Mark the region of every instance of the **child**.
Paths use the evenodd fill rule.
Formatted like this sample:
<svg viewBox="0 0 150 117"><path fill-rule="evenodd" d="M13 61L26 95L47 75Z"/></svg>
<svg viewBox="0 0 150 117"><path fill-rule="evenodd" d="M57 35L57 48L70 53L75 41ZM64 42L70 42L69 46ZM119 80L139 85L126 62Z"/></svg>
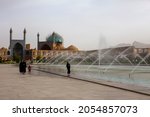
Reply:
<svg viewBox="0 0 150 117"><path fill-rule="evenodd" d="M28 71L31 72L31 66L29 64L28 69Z"/></svg>

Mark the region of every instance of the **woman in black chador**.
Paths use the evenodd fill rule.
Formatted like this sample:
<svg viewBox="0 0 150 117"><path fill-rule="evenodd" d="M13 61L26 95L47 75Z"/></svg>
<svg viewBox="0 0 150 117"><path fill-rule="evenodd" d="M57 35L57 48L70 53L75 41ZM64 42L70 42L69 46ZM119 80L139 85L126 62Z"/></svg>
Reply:
<svg viewBox="0 0 150 117"><path fill-rule="evenodd" d="M70 72L72 72L70 70L71 66L69 62L68 61L66 65L67 71L68 76L70 76Z"/></svg>
<svg viewBox="0 0 150 117"><path fill-rule="evenodd" d="M26 66L27 68L26 63L24 60L22 63L23 74L26 73Z"/></svg>
<svg viewBox="0 0 150 117"><path fill-rule="evenodd" d="M26 62L25 61L21 61L19 65L19 69L20 73L23 73L23 75L26 71Z"/></svg>
<svg viewBox="0 0 150 117"><path fill-rule="evenodd" d="M23 64L22 59L19 65L19 70L21 74L23 71L22 62Z"/></svg>

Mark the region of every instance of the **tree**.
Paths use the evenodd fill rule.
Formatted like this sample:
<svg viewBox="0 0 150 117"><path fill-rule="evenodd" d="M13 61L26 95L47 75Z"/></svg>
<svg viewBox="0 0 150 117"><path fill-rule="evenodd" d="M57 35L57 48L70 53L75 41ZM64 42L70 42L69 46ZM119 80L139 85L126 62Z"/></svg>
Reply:
<svg viewBox="0 0 150 117"><path fill-rule="evenodd" d="M18 55L14 55L13 58L14 61L16 61L16 63L20 63L19 62L21 59L22 58Z"/></svg>

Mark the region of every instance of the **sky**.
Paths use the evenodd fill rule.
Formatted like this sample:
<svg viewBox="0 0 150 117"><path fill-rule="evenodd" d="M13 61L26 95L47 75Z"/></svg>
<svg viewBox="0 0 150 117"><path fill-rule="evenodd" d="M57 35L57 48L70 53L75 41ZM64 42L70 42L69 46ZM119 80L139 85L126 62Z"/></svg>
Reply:
<svg viewBox="0 0 150 117"><path fill-rule="evenodd" d="M64 46L67 47L70 45L74 45L81 50L91 50L100 48L101 45L108 47L114 46L121 43L131 44L135 41L146 43L150 43L150 0L0 0L0 47L9 47L9 29L12 28L13 30L13 39L23 39L23 29L26 28L27 32L27 43L31 43L31 48L36 48L37 44L37 38L36 36L39 31L40 35L40 41L44 41L46 38L48 36L54 31L61 35L64 39Z"/></svg>

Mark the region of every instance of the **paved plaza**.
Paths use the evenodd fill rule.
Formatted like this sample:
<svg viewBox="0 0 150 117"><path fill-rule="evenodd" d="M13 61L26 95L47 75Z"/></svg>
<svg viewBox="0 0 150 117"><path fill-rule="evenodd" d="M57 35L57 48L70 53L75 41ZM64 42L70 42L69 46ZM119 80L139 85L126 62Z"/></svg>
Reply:
<svg viewBox="0 0 150 117"><path fill-rule="evenodd" d="M107 99L150 99L150 96L148 96L136 93L123 90L92 83L65 77L42 72L34 70L30 73L27 72L25 75L19 73L19 68L15 65L9 65L1 64L0 67L0 99L20 100L25 99L41 99L45 100L60 99Z"/></svg>

